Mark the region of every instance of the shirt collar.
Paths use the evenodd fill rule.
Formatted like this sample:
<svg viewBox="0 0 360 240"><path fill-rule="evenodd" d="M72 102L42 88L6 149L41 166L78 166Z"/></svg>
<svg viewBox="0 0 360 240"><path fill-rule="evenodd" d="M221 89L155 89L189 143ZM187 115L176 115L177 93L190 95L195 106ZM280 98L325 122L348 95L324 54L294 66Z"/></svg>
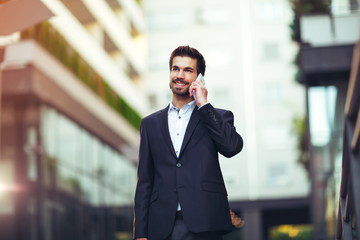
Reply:
<svg viewBox="0 0 360 240"><path fill-rule="evenodd" d="M196 105L196 101L194 100L184 105L183 108L185 111L192 110L194 109ZM171 100L170 102L168 112L173 111L179 111L179 108L175 107L172 102Z"/></svg>

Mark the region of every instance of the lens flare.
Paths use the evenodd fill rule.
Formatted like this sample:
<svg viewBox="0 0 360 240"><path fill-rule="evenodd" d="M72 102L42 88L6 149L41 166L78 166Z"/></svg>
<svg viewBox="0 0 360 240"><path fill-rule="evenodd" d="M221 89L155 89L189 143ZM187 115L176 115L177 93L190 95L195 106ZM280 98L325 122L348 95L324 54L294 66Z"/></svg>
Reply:
<svg viewBox="0 0 360 240"><path fill-rule="evenodd" d="M5 184L0 182L0 196L3 195L8 192L16 192L20 191L20 188L18 186L8 185Z"/></svg>
<svg viewBox="0 0 360 240"><path fill-rule="evenodd" d="M0 183L0 196L3 195L4 191L5 193L6 188L4 184Z"/></svg>

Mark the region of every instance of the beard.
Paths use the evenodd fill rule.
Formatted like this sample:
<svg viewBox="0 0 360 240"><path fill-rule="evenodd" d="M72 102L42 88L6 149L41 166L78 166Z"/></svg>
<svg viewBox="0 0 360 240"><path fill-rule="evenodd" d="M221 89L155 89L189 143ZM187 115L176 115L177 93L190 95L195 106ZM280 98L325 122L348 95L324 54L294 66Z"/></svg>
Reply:
<svg viewBox="0 0 360 240"><path fill-rule="evenodd" d="M175 80L171 80L169 86L173 93L174 94L178 95L179 96L186 97L184 96L189 96L189 85L185 88L177 88L175 87L175 83L176 81L180 81L182 83L187 84L186 82L176 79Z"/></svg>

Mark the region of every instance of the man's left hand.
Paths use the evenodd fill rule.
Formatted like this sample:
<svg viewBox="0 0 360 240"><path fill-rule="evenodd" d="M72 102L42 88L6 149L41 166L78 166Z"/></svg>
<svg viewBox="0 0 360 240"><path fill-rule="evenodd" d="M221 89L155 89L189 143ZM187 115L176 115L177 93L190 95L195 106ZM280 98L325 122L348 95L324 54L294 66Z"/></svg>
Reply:
<svg viewBox="0 0 360 240"><path fill-rule="evenodd" d="M191 85L189 89L190 96L193 96L193 90L195 90L196 104L199 108L200 107L208 103L207 98L208 92L206 87L205 86L205 85L198 81L194 81Z"/></svg>

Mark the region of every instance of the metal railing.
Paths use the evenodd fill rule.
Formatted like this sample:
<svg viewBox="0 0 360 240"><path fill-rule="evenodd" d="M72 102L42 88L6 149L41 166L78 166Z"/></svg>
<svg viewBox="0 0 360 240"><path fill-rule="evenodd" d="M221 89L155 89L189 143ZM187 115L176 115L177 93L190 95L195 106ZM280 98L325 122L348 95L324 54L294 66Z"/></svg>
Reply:
<svg viewBox="0 0 360 240"><path fill-rule="evenodd" d="M360 41L358 41L354 48L352 64L346 101L345 110L345 118L343 150L343 154L342 171L338 214L336 239L355 239L360 240L360 145L360 65Z"/></svg>

